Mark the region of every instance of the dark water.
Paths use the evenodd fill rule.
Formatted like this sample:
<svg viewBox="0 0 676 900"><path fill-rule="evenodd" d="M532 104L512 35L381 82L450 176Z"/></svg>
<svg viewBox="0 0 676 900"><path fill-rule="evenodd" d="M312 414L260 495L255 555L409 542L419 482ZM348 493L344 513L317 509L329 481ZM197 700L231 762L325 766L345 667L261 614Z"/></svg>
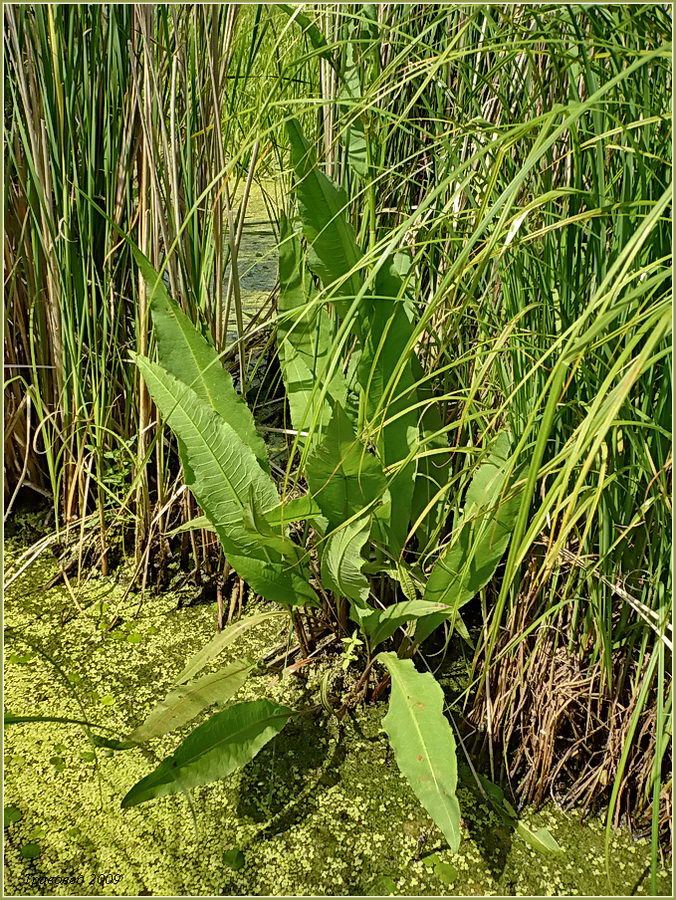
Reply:
<svg viewBox="0 0 676 900"><path fill-rule="evenodd" d="M278 272L276 241L275 235L261 187L254 184L251 190L238 258L238 266L244 321L245 327L266 302L275 286ZM233 341L237 339L236 319L232 308L228 331L228 341ZM225 284L231 267L228 267Z"/></svg>

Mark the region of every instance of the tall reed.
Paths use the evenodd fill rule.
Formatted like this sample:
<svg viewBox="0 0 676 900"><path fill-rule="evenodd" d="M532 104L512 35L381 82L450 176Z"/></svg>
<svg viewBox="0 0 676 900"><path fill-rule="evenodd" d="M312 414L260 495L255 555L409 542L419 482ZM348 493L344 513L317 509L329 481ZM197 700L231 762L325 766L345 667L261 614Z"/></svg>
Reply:
<svg viewBox="0 0 676 900"><path fill-rule="evenodd" d="M115 225L130 236L165 275L174 297L210 337L245 391L256 374L271 321L244 322L239 254L251 182L269 176L279 187L270 211L291 213L284 121L294 114L313 137L327 172L345 187L348 206L368 267L388 250L406 249L411 260L406 287L416 312L415 341L425 369L420 378L445 409L442 429L416 452L416 466L428 472L449 447L453 477L445 514L430 533L412 530L403 557L422 566L451 530L455 502L501 427L512 434L514 470L526 484L509 556L474 612L481 633L474 649L467 711L484 736L491 764L511 770L525 800L542 798L525 761L556 747L561 766L543 769L541 783L581 803L611 802L609 821L649 811L654 845L668 812L667 774L671 728L670 433L670 126L669 11L664 4L589 6L324 3L297 5L12 6L5 10L7 81L6 251L8 307L7 498L22 484L50 493L59 525L93 513L104 560L108 530L123 514L135 524L138 576L162 578L168 531L196 514L182 483L176 452L127 360L128 349L151 353L145 292ZM547 678L550 700L572 672L584 689L585 707L573 701L538 741L532 717ZM220 567L211 534L180 537L198 572ZM389 384L389 401L364 426L374 434L396 408L399 370ZM292 455L285 476L296 477Z"/></svg>

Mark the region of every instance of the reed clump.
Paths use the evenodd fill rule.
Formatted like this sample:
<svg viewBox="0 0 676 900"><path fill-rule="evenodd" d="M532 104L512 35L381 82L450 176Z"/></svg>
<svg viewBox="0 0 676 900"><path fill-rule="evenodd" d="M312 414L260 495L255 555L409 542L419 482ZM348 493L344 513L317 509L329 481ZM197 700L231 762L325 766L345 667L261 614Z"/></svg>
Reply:
<svg viewBox="0 0 676 900"><path fill-rule="evenodd" d="M388 487L411 465L422 488L406 504L414 513L394 548L377 546L390 569L371 585L384 605L421 592L438 558L459 539L468 491L501 434L509 438L509 491L497 491L491 513L516 501L508 546L464 611L470 671L464 712L484 740L495 777L508 773L521 800L536 802L551 793L571 804L609 804L608 822L648 818L655 859L670 816L671 622L670 119L670 15L666 5L464 7L445 4L168 5L46 6L27 4L5 8L6 121L6 355L5 513L24 496L46 496L68 577L107 570L128 553L134 560L131 590L191 579L236 615L247 592L209 526L183 529L201 513L189 490L180 451L129 356L156 357L149 288L133 260L133 244L161 275L162 283L227 368L270 449L270 470L284 497L299 497L306 489L306 447L326 422L296 429L282 382L282 341L291 321L276 286L249 315L243 295L245 233L259 226L246 215L256 191L264 198L274 257L285 252L284 222L296 220L299 170L290 160L289 122L297 121L317 154L319 169L340 185L344 216L360 252L332 282L306 271L313 307L331 310L333 346L327 372L360 373L362 387L382 381L379 401L359 408L357 435L370 454L393 422L409 420L421 435L409 458L391 457L383 468ZM400 356L416 362L382 366L389 334L366 334L373 370L359 370L358 310L383 259L397 258L398 297L410 317ZM451 647L447 620L420 646ZM327 615L336 634L344 637L346 607Z"/></svg>

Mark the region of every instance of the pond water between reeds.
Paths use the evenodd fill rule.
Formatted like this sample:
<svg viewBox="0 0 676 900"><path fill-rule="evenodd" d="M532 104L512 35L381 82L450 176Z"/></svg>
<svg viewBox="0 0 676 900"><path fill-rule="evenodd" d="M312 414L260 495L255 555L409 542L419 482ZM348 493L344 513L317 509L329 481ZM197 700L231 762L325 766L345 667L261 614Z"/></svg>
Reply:
<svg viewBox="0 0 676 900"><path fill-rule="evenodd" d="M274 201L274 192L275 184L271 179L260 184L252 183L242 231L242 238L237 258L243 317L245 328L259 312L269 297L276 284L278 269L277 246L273 224L270 218L270 206ZM228 343L233 342L238 338L234 308L230 314L227 336ZM230 264L226 269L224 281L226 286L230 275ZM241 189L234 197L235 203L241 200Z"/></svg>
<svg viewBox="0 0 676 900"><path fill-rule="evenodd" d="M565 850L561 856L539 856L466 790L459 790L464 823L460 852L453 856L399 774L380 726L386 706L378 703L338 722L332 718L291 725L238 774L190 793L196 820L183 796L170 796L124 811L119 802L131 785L153 769L197 722L151 743L152 750L94 751L79 725L36 723L7 726L5 737L5 894L112 895L450 895L646 895L649 891L647 840L634 841L626 831L613 833L607 880L602 822L550 807L523 815L529 827L546 826ZM157 596L124 595L129 571L124 565L106 579L89 570L86 582L46 587L59 569L49 549L6 590L5 621L16 632L6 642L5 709L16 715L85 718L126 734L167 691L188 657L214 635L214 602L177 608L191 599L189 589ZM322 659L297 675L262 674L251 678L237 696L238 700L267 696L293 705L320 680L330 660ZM278 620L272 619L232 648L234 656L251 655L280 641ZM7 540L6 568L10 570L22 546L17 537ZM660 872L659 887L670 895L668 872ZM60 670L35 651L39 646ZM18 631L34 646L17 640Z"/></svg>

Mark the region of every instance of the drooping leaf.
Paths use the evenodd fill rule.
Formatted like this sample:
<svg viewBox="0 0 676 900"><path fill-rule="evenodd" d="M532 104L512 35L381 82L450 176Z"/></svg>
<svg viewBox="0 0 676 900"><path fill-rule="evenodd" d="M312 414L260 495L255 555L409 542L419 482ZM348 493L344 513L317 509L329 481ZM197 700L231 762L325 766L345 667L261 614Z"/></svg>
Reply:
<svg viewBox="0 0 676 900"><path fill-rule="evenodd" d="M324 543L321 558L322 584L327 588L348 599L366 603L369 592L369 583L362 571L363 562L362 550L368 538L370 530L370 516L366 515L342 526L336 531L329 535Z"/></svg>
<svg viewBox="0 0 676 900"><path fill-rule="evenodd" d="M278 501L277 491L270 477L261 470L250 447L243 442L231 426L226 422L189 388L160 366L141 356L136 356L136 362L155 402L166 421L183 443L186 483L227 546L226 553L234 548L235 552L245 553L256 548L243 527L240 517L251 488L263 508L274 506Z"/></svg>
<svg viewBox="0 0 676 900"><path fill-rule="evenodd" d="M232 625L228 626L215 636L189 659L186 665L174 681L176 685L185 684L214 659L228 646L232 644L245 632L270 619L286 615L285 613L278 611L260 613L249 616Z"/></svg>
<svg viewBox="0 0 676 900"><path fill-rule="evenodd" d="M321 604L316 593L309 583L309 570L306 563L294 569L278 554L278 561L271 561L262 557L241 556L231 553L226 556L233 568L255 591L265 598L290 608L304 607L317 607Z"/></svg>
<svg viewBox="0 0 676 900"><path fill-rule="evenodd" d="M208 675L187 684L181 684L173 688L171 692L152 709L145 721L129 735L129 740L137 743L141 743L170 732L181 727L194 718L205 709L215 704L224 705L243 685L255 664L250 659L231 663L213 674Z"/></svg>
<svg viewBox="0 0 676 900"><path fill-rule="evenodd" d="M316 25L295 6L288 4L275 4L275 8L283 12L301 26L306 33L312 45L322 58L326 59L332 66L335 66L335 60L329 48L325 37L317 25Z"/></svg>
<svg viewBox="0 0 676 900"><path fill-rule="evenodd" d="M160 365L178 380L192 389L198 397L209 405L236 433L240 439L252 449L259 463L265 471L269 470L267 449L262 438L256 429L252 413L244 400L236 392L230 374L223 366L213 346L199 332L190 320L170 297L162 279L147 259L133 243L131 247L136 262L147 285Z"/></svg>
<svg viewBox="0 0 676 900"><path fill-rule="evenodd" d="M138 355L136 361L155 403L179 439L186 484L216 529L227 559L235 570L256 592L269 599L287 606L317 605L319 601L307 578L307 571L290 567L276 550L261 545L245 527L242 518L243 510L252 495L261 509L277 506L279 498L273 482L260 466L252 450L227 423L189 388L159 366Z"/></svg>
<svg viewBox="0 0 676 900"><path fill-rule="evenodd" d="M463 640L473 649L475 649L474 643L470 635L466 625L460 613L456 610L454 613L454 626L456 631Z"/></svg>
<svg viewBox="0 0 676 900"><path fill-rule="evenodd" d="M394 751L397 764L419 800L446 838L452 851L457 852L460 841L460 810L456 795L457 767L454 736L450 725L443 713L444 699L442 689L431 674L418 672L410 659L398 659L394 653L382 653L378 656L390 673L392 685L388 712L382 722Z"/></svg>
<svg viewBox="0 0 676 900"><path fill-rule="evenodd" d="M399 627L406 623L434 614L448 614L448 609L441 604L433 603L418 599L399 602L380 610L361 608L354 614L358 616L357 621L370 639L371 646L374 647L391 637Z"/></svg>
<svg viewBox="0 0 676 900"><path fill-rule="evenodd" d="M266 743L279 733L293 714L293 710L269 700L265 699L234 705L216 714L197 728L179 745L174 754L163 761L155 770L132 787L121 802L124 809L164 795L181 792L224 778L250 761Z"/></svg>
<svg viewBox="0 0 676 900"><path fill-rule="evenodd" d="M356 437L352 426L341 406L336 404L323 440L309 455L306 466L307 479L314 498L321 509L331 528L336 528L382 496L386 489L386 479L379 462Z"/></svg>
<svg viewBox="0 0 676 900"><path fill-rule="evenodd" d="M291 147L291 160L296 176L294 191L299 201L299 215L309 247L308 261L311 268L326 287L334 285L334 297L355 298L363 281L357 267L363 255L357 244L355 233L347 218L347 194L317 168L315 152L306 139L297 120L291 118L286 125Z"/></svg>

